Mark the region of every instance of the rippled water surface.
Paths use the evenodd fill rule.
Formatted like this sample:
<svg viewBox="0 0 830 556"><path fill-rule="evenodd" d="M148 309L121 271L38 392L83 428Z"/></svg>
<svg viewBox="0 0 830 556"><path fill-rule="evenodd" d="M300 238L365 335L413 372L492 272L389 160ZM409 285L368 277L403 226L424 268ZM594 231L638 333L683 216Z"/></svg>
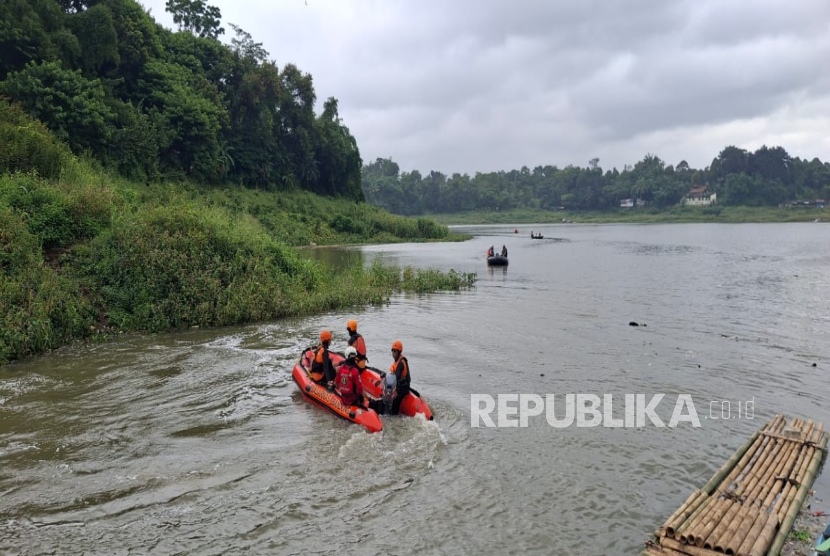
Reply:
<svg viewBox="0 0 830 556"><path fill-rule="evenodd" d="M384 257L390 263L479 273L477 287L470 292L396 296L388 306L239 328L128 338L89 347L76 347L0 369L0 553L41 554L483 554L637 554L648 534L775 412L830 422L830 355L830 226L821 224L707 225L534 226L546 239L530 240L530 227L466 227L476 238L465 243L376 246L346 251L331 259ZM303 401L290 377L299 349L312 344L323 326L333 330L335 349L345 347L345 323L357 317L374 366L388 367L390 342L402 339L416 386L429 401L437 421L384 417L385 432L373 436ZM472 394L614 394L614 415L623 415L624 393L666 394L657 411L667 422L679 394L690 394L702 422L699 430L684 422L676 428L552 428L543 417L532 417L528 428L470 428L470 398ZM730 401L734 418L739 402L754 400L754 419L709 419L710 402ZM488 270L484 255L490 244L509 247L510 266ZM826 473L816 484L820 492L830 492Z"/></svg>

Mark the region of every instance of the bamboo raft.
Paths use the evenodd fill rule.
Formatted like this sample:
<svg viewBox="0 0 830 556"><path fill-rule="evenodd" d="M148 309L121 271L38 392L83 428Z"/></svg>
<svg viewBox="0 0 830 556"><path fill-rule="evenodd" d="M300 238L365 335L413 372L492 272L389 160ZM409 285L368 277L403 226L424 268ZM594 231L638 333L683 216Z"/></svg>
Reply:
<svg viewBox="0 0 830 556"><path fill-rule="evenodd" d="M752 436L715 474L704 487L695 490L655 533L656 540L646 542L647 548L640 556L713 556L720 554L743 556L778 556L821 465L828 441L828 433L823 431L823 423L794 419L788 426L786 417L779 414Z"/></svg>

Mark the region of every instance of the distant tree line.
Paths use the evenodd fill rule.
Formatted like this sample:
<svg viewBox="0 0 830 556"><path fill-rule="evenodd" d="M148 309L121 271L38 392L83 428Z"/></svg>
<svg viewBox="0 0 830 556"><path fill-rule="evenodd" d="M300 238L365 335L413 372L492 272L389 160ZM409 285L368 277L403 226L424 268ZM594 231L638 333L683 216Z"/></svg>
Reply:
<svg viewBox="0 0 830 556"><path fill-rule="evenodd" d="M730 145L722 150L706 169L693 169L685 160L673 167L650 153L632 167L603 171L595 157L586 167L568 166L564 168L545 166L487 173L445 175L434 170L424 177L419 171L401 172L398 164L389 159L380 158L363 167L363 188L367 201L394 213L408 215L522 208L554 210L560 207L578 210L607 210L619 207L621 199L636 199L647 206L665 208L678 204L692 187L707 185L709 191L717 193L717 203L723 205L771 206L797 199L830 199L830 164L815 158L811 161L792 158L783 147L761 147L753 153Z"/></svg>
<svg viewBox="0 0 830 556"><path fill-rule="evenodd" d="M356 141L338 115L338 100L329 97L319 115L313 112L316 98L311 76L290 63L279 68L252 36L235 25L229 46L217 41L223 33L220 10L200 0L168 0L167 9L181 29L176 33L159 26L136 0L1 0L0 5L0 95L20 104L29 114L41 120L77 154L89 154L132 179L187 178L209 183L230 181L251 187L267 189L298 187L318 193L364 200L361 185L361 160Z"/></svg>

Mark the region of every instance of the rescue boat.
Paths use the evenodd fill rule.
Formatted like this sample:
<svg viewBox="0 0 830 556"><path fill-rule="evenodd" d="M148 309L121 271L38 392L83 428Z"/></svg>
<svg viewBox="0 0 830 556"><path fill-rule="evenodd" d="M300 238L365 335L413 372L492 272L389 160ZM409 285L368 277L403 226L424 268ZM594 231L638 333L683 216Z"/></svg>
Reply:
<svg viewBox="0 0 830 556"><path fill-rule="evenodd" d="M487 256L487 262L488 266L507 266L509 263L507 256L497 255L493 256Z"/></svg>
<svg viewBox="0 0 830 556"><path fill-rule="evenodd" d="M300 356L294 367L292 375L304 398L344 419L362 425L368 432L380 432L383 428L381 419L373 409L344 404L337 393L328 391L325 387L314 382L309 374L314 349L307 349ZM330 352L333 364L339 362L343 357Z"/></svg>

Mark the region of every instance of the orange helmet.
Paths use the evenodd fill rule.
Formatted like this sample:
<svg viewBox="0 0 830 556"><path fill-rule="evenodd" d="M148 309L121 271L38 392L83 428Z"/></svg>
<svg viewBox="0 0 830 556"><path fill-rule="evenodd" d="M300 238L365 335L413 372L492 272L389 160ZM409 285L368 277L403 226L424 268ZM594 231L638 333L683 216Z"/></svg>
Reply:
<svg viewBox="0 0 830 556"><path fill-rule="evenodd" d="M403 348L402 346L402 342L398 340L397 340L392 343L392 345L391 349L397 351L402 352Z"/></svg>
<svg viewBox="0 0 830 556"><path fill-rule="evenodd" d="M323 330L320 334L320 338L321 342L330 342L332 338L332 336L331 332L327 330Z"/></svg>
<svg viewBox="0 0 830 556"><path fill-rule="evenodd" d="M348 321L347 325L347 329L351 331L352 332L356 332L357 330L358 324L356 320L352 319Z"/></svg>

